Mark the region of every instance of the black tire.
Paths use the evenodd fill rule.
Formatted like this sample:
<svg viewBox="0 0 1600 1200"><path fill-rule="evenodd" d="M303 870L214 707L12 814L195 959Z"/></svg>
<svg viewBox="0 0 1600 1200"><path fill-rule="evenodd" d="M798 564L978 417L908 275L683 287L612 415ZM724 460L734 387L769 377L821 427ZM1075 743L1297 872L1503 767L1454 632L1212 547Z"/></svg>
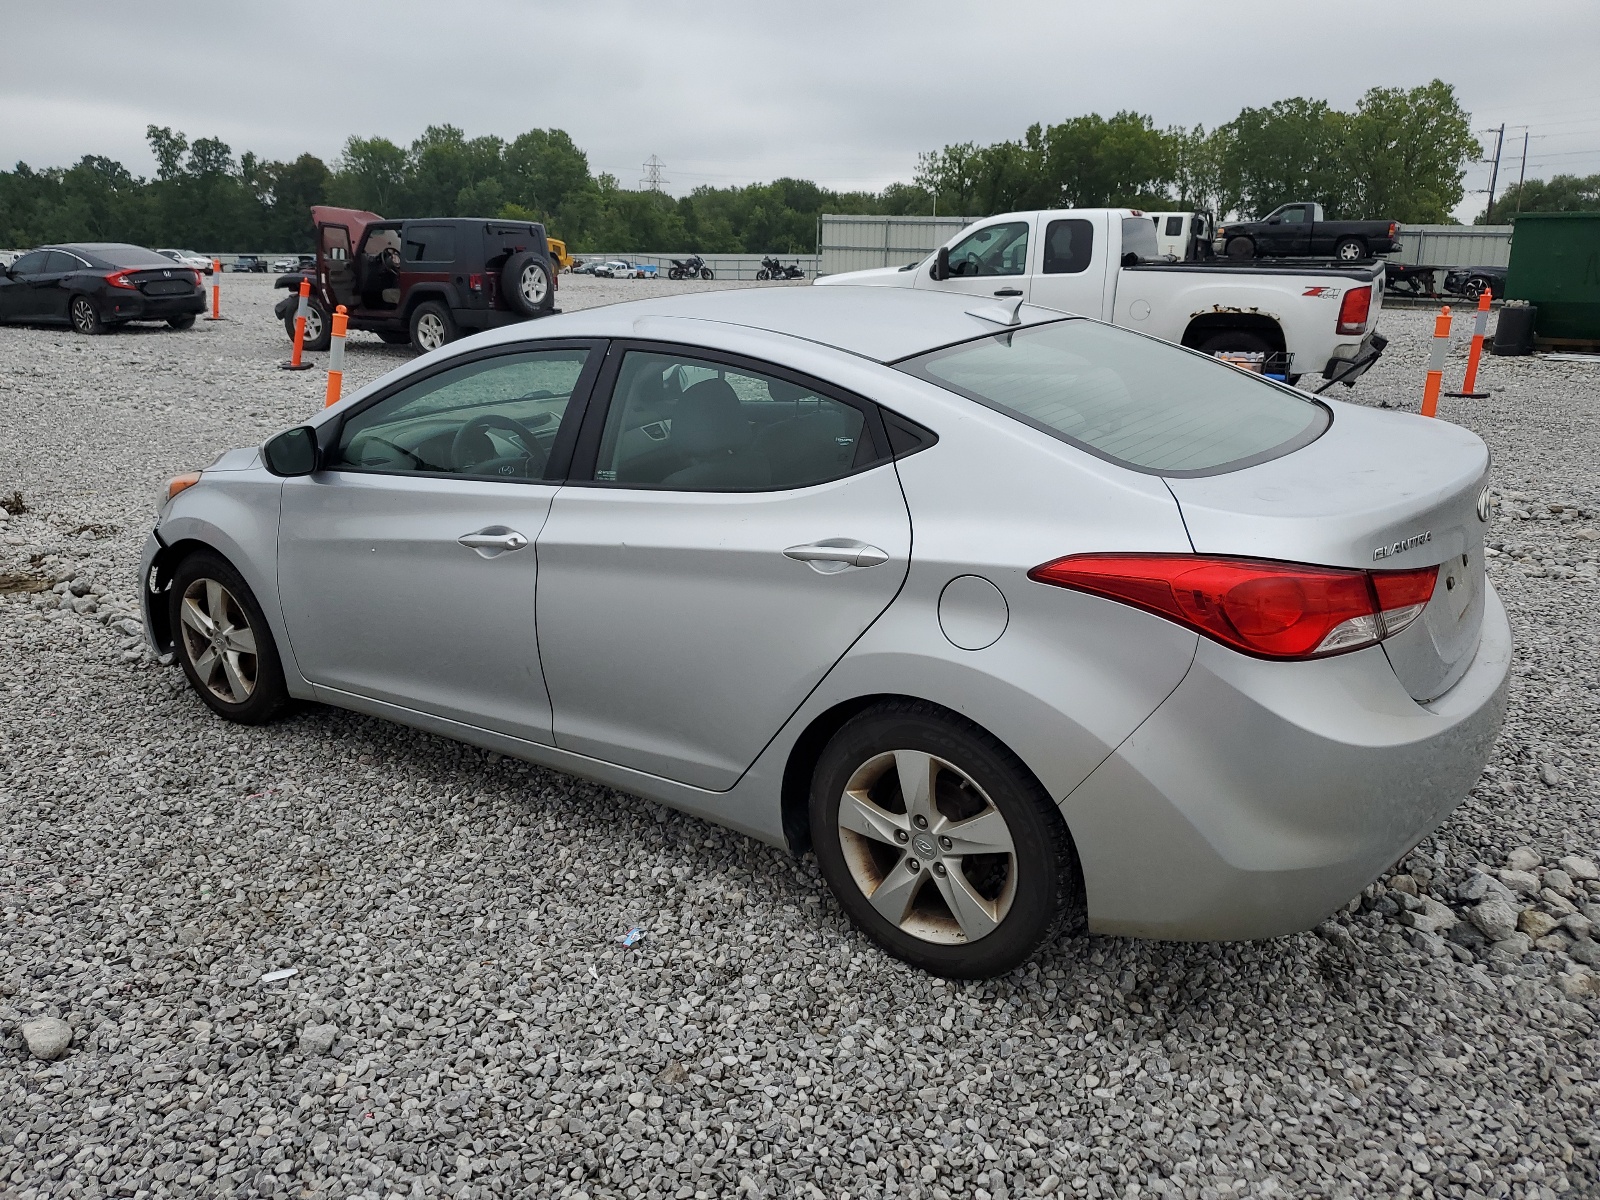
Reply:
<svg viewBox="0 0 1600 1200"><path fill-rule="evenodd" d="M1225 245L1225 254L1227 258L1235 260L1249 260L1254 258L1256 254L1254 241L1247 237L1229 238Z"/></svg>
<svg viewBox="0 0 1600 1200"><path fill-rule="evenodd" d="M331 343L331 325L326 312L321 303L312 297L308 302L308 311L305 342L302 349L310 351L326 351ZM295 336L296 315L298 311L298 297L284 319L286 334L292 346Z"/></svg>
<svg viewBox="0 0 1600 1200"><path fill-rule="evenodd" d="M707 267L702 267L699 273L701 280L710 281L714 279L714 274L711 268Z"/></svg>
<svg viewBox="0 0 1600 1200"><path fill-rule="evenodd" d="M668 275L668 279L676 281L683 279L683 273L681 269L677 267L669 268Z"/></svg>
<svg viewBox="0 0 1600 1200"><path fill-rule="evenodd" d="M514 310L525 317L537 317L550 311L554 304L554 289L549 261L535 252L526 251L511 255L500 272L500 294Z"/></svg>
<svg viewBox="0 0 1600 1200"><path fill-rule="evenodd" d="M767 269L763 268L757 271L756 277L757 281L766 281L771 278L770 273Z"/></svg>
<svg viewBox="0 0 1600 1200"><path fill-rule="evenodd" d="M823 876L849 917L871 938L892 955L933 974L956 978L989 978L1013 970L1070 924L1080 892L1076 859L1068 832L1054 803L1017 757L988 732L934 705L915 701L892 701L873 706L847 722L827 744L814 771L810 799L811 838ZM949 841L938 837L941 826L956 833L955 821L982 814L991 833L990 810L997 810L1012 848L1009 852L956 855ZM890 837L868 838L840 825L840 807L847 786L859 786L905 835L899 846ZM932 823L915 826L902 796L896 751L927 760L935 803ZM981 900L983 933L970 940L944 897L960 878L963 894ZM868 898L898 878L906 879L904 914L897 925Z"/></svg>
<svg viewBox="0 0 1600 1200"><path fill-rule="evenodd" d="M1346 237L1338 240L1334 248L1334 258L1340 261L1347 262L1359 261L1369 257L1365 241L1358 237Z"/></svg>
<svg viewBox="0 0 1600 1200"><path fill-rule="evenodd" d="M407 331L391 330L379 330L378 335L384 343L394 345L404 345L410 343L410 336Z"/></svg>
<svg viewBox="0 0 1600 1200"><path fill-rule="evenodd" d="M196 321L196 315L191 313L167 318L166 324L172 331L184 331L192 328Z"/></svg>
<svg viewBox="0 0 1600 1200"><path fill-rule="evenodd" d="M75 295L69 302L69 321L74 331L80 335L91 336L103 333L106 327L93 300L86 295Z"/></svg>
<svg viewBox="0 0 1600 1200"><path fill-rule="evenodd" d="M176 655L192 688L204 703L222 718L242 724L263 724L278 716L290 701L281 664L270 629L252 592L231 564L211 551L199 551L182 560L175 572L169 594L169 618ZM247 639L229 636L229 628L236 632L246 627L254 653L241 649ZM213 637L209 640L202 623L209 622ZM185 616L191 601L196 612Z"/></svg>
<svg viewBox="0 0 1600 1200"><path fill-rule="evenodd" d="M413 310L408 323L408 339L414 350L420 354L427 353L455 339L457 335L456 325L447 307L437 300L425 300Z"/></svg>
<svg viewBox="0 0 1600 1200"><path fill-rule="evenodd" d="M1491 280L1481 275L1473 275L1466 280L1462 289L1464 295L1475 302L1486 289L1493 296L1493 284Z"/></svg>

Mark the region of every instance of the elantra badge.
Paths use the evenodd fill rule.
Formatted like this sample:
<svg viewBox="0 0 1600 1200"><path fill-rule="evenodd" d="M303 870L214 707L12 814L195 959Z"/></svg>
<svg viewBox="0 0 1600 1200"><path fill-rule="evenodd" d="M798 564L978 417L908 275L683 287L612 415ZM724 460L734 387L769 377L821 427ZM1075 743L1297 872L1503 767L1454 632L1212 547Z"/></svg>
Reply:
<svg viewBox="0 0 1600 1200"><path fill-rule="evenodd" d="M1375 549L1372 556L1375 561L1399 554L1431 541L1432 537L1431 531L1424 531L1407 538Z"/></svg>

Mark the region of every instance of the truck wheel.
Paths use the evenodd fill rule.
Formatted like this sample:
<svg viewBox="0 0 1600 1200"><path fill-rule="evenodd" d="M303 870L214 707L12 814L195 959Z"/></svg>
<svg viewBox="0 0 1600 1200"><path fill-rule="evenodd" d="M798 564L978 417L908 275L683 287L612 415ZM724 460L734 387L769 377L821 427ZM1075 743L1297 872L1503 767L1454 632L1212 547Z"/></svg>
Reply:
<svg viewBox="0 0 1600 1200"><path fill-rule="evenodd" d="M554 298L548 262L535 252L524 251L513 255L501 270L500 291L515 311L526 317L535 317L546 313L553 306Z"/></svg>
<svg viewBox="0 0 1600 1200"><path fill-rule="evenodd" d="M331 340L331 329L325 313L319 301L313 298L308 301L308 309L303 350L327 350ZM291 307L284 319L285 331L292 345L295 335L295 327L298 301Z"/></svg>
<svg viewBox="0 0 1600 1200"><path fill-rule="evenodd" d="M412 313L409 324L409 341L418 354L424 354L439 348L456 338L456 327L448 309L437 301L429 300L420 303Z"/></svg>
<svg viewBox="0 0 1600 1200"><path fill-rule="evenodd" d="M1340 261L1357 261L1368 257L1366 243L1359 237L1347 237L1339 240L1334 249L1334 257Z"/></svg>
<svg viewBox="0 0 1600 1200"><path fill-rule="evenodd" d="M1245 237L1236 237L1228 240L1225 247L1225 253L1228 258L1236 260L1247 260L1255 258L1255 247L1252 239Z"/></svg>

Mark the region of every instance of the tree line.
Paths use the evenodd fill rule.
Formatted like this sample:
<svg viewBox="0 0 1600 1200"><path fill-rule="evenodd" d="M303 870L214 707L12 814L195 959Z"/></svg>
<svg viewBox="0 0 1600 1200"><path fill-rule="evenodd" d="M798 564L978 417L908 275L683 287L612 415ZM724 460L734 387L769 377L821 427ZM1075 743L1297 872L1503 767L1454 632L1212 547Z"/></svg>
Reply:
<svg viewBox="0 0 1600 1200"><path fill-rule="evenodd" d="M381 137L350 137L332 165L311 154L280 162L152 124L146 134L156 166L153 178L138 177L117 161L90 154L71 167L34 170L22 162L0 176L0 247L78 240L111 240L215 250L305 251L315 244L308 208L320 203L367 209L391 217L473 215L542 221L576 251L686 250L707 253L808 253L814 250L820 213L985 215L1010 209L1080 206L1210 209L1220 214L1260 214L1285 201L1319 200L1332 216L1444 223L1463 197L1463 175L1480 150L1451 86L1437 80L1413 89L1373 88L1350 113L1301 97L1245 110L1218 128L1162 128L1140 113L1089 114L1027 129L1019 139L986 145L956 144L922 155L913 179L875 192L840 192L791 177L739 187L698 187L684 197L623 187L612 174L592 172L587 156L562 129L533 129L513 139L468 136L454 125L430 126L407 147ZM1529 181L1495 204L1496 220L1507 203L1524 210L1595 203L1595 180Z"/></svg>

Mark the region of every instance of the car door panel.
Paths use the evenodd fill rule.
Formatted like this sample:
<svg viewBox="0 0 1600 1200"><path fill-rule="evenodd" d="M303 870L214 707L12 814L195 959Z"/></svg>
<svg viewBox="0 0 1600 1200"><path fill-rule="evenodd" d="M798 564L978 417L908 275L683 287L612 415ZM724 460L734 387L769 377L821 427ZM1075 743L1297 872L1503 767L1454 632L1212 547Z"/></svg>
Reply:
<svg viewBox="0 0 1600 1200"><path fill-rule="evenodd" d="M1107 282L1112 273L1108 259L1111 247L1106 218L1104 214L1062 216L1046 213L1041 216L1039 243L1031 268L1030 303L1097 319L1110 310Z"/></svg>
<svg viewBox="0 0 1600 1200"><path fill-rule="evenodd" d="M305 677L311 682L538 742L551 742L550 706L539 665L534 616L539 566L532 545L546 519L556 485L329 471L285 482L279 543L279 588L288 635ZM525 547L487 554L460 539L496 530L523 535Z"/></svg>
<svg viewBox="0 0 1600 1200"><path fill-rule="evenodd" d="M950 250L952 274L943 280L932 279L929 267L920 267L912 284L916 288L993 298L998 291L1016 293L1027 300L1030 283L1029 261L1034 252L1036 216L1031 214L999 221L984 222L963 231L963 236Z"/></svg>
<svg viewBox="0 0 1600 1200"><path fill-rule="evenodd" d="M843 654L889 605L904 579L910 554L910 520L892 463L885 465L811 488L759 493L681 492L570 486L558 493L539 541L538 620L541 656L554 706L554 734L557 747L715 791L730 787ZM884 561L870 566L843 566L786 556L785 551L830 539L853 542L883 551Z"/></svg>

